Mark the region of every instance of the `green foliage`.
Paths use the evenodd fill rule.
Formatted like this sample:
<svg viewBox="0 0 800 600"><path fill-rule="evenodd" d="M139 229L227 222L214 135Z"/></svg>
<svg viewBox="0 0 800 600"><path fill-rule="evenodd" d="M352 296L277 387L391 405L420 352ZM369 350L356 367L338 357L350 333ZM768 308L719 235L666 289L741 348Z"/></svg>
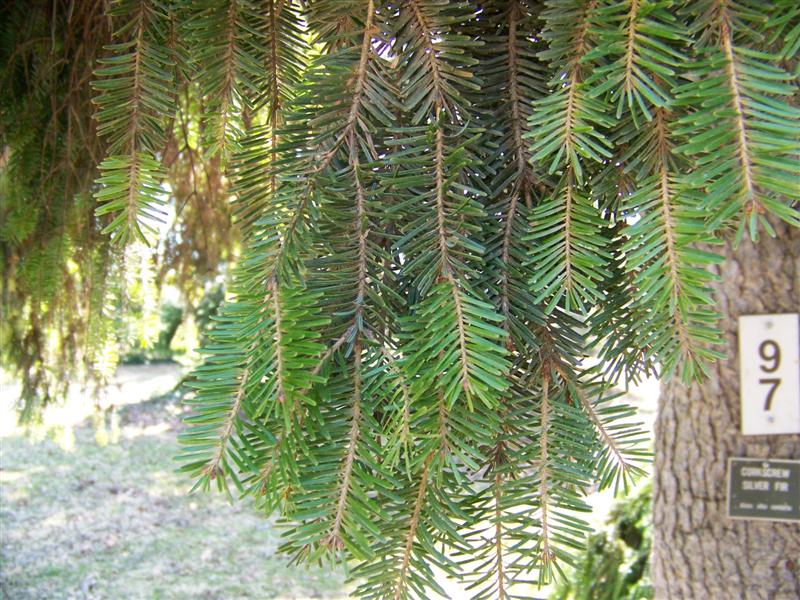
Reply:
<svg viewBox="0 0 800 600"><path fill-rule="evenodd" d="M252 44L255 22L252 7L248 1L231 0L227 2L210 1L193 3L192 9L197 11L195 17L186 23L186 33L196 45L192 54L203 67L197 74L196 81L199 88L198 92L204 100L204 124L208 140L205 146L212 155L224 150L231 150L241 134L242 125L236 122L247 103L247 97L256 93L255 83L261 70Z"/></svg>
<svg viewBox="0 0 800 600"><path fill-rule="evenodd" d="M705 194L701 207L713 216L708 219L710 228L718 227L735 219L740 238L746 229L754 239L762 226L770 235L775 235L766 218L771 215L796 226L800 223L796 202L800 189L796 174L797 157L800 150L800 109L791 101L796 92L795 76L785 71L782 59L782 48L776 37L784 22L797 22L798 8L787 2L765 3L747 0L733 5L705 6L706 2L690 3L685 9L698 44L693 80L675 89L676 103L685 107L686 115L682 118L689 140L678 149L695 161Z"/></svg>
<svg viewBox="0 0 800 600"><path fill-rule="evenodd" d="M58 2L52 6L5 3L0 12L0 241L0 362L22 380L20 406L22 419L37 419L41 406L63 394L71 378L103 379L107 373L106 364L114 360L114 351L108 351L110 305L115 295L115 282L108 280L115 258L92 216L95 207L90 188L104 147L91 127L91 81L93 63L110 34L101 6L75 5L71 25Z"/></svg>
<svg viewBox="0 0 800 600"><path fill-rule="evenodd" d="M611 530L592 535L588 540L584 552L577 565L568 578L560 582L551 596L552 600L642 600L654 598L649 571L649 562L652 543L652 520L651 513L652 491L649 482L631 496L618 501L612 508L608 521Z"/></svg>
<svg viewBox="0 0 800 600"><path fill-rule="evenodd" d="M93 85L96 90L98 133L108 139L107 158L99 165L101 189L96 194L99 204L97 215L115 213L115 218L104 228L104 233L113 233L115 242L124 245L130 240L147 241L147 234L156 233L152 222L158 220L160 168L155 156L165 142L165 122L174 109L175 103L171 86L171 57L165 42L167 16L161 3L148 0L118 0L109 8L108 15L123 20L112 36L120 41L106 46L108 55L100 59Z"/></svg>
<svg viewBox="0 0 800 600"><path fill-rule="evenodd" d="M718 105L690 100L706 65L704 29L694 29L695 13L669 1L489 3L407 1L397 6L371 1L334 2L320 0L295 13L294 26L305 33L269 55L287 24L271 19L250 41L266 58L268 78L281 76L274 58L305 39L320 54L286 75L290 87L258 84L266 120L243 137L231 161L238 208L247 226L247 249L237 271L234 291L197 375L184 469L198 476L198 485L235 486L288 525L284 550L300 561L349 561L364 598L427 597L441 591L433 567L467 582L477 598L509 598L518 582L548 582L574 564L590 530L580 514L589 510L582 497L592 484L625 491L643 472L645 439L610 382L660 370L695 379L719 353L709 266L719 260L708 248L735 218L712 199L717 180L729 175L722 166L706 175L710 145L698 146L691 126L715 122ZM792 188L785 185L778 215L793 221ZM721 109L734 133L748 113ZM588 371L581 361L595 347L603 360ZM783 81L770 71L776 59L764 59L761 80ZM760 135L756 121L748 125L754 150ZM760 91L777 103L783 87ZM793 124L775 123L794 140ZM775 142L791 154L795 142Z"/></svg>
<svg viewBox="0 0 800 600"><path fill-rule="evenodd" d="M123 348L124 353L121 357L122 364L142 364L157 361L171 360L174 354L171 345L176 333L184 318L184 308L171 303L165 303L161 305L158 336L150 348L142 348L140 343L131 344L128 348ZM133 316L138 322L142 316L137 314L129 308L128 314Z"/></svg>
<svg viewBox="0 0 800 600"><path fill-rule="evenodd" d="M115 238L121 245L132 239L142 242L146 241L146 233L155 234L155 222L161 220L157 206L164 203L159 197L162 192L159 185L160 173L160 166L158 161L142 153L135 153L130 156L113 156L103 161L100 165L102 174L98 181L103 187L96 195L97 200L102 203L97 210L97 216L113 213L115 218L104 228L103 233L119 231L119 235Z"/></svg>
<svg viewBox="0 0 800 600"><path fill-rule="evenodd" d="M205 345L209 333L212 327L214 317L218 314L220 307L224 301L225 291L225 287L220 283L216 283L211 285L207 288L195 310L194 316L194 320L201 336L202 345Z"/></svg>
<svg viewBox="0 0 800 600"><path fill-rule="evenodd" d="M298 561L347 561L364 598L409 598L441 593L435 569L468 582L477 598L510 598L521 581L548 582L574 564L590 529L581 517L591 485L626 490L648 461L639 427L610 384L654 372L699 378L721 342L708 267L720 260L711 250L733 226L755 238L776 217L797 225L798 188L790 173L800 148L791 65L798 14L792 3L707 0L449 2L445 0L178 1L128 0L111 4L116 33L97 72L98 126L110 145L95 191L104 228L119 243L147 238L171 155L190 157L189 177L171 180L196 182L194 156L208 156L205 187L229 178L245 245L195 377L181 460L200 488L214 487L248 496L289 525L283 549ZM193 224L205 231L225 231L223 211L208 226L192 189ZM170 247L180 248L181 232L174 232ZM585 366L594 351L600 364Z"/></svg>
<svg viewBox="0 0 800 600"><path fill-rule="evenodd" d="M196 371L183 462L200 487L238 488L270 512L277 509L288 526L284 551L301 561L342 560L352 562L362 597L418 597L439 589L433 565L457 578L480 562L479 597L489 597L533 573L536 580L547 582L571 560L590 528L576 515L589 509L581 498L593 479L603 486L626 487L647 459L629 411L607 393L606 384L581 370L576 362L588 351L581 336L582 316L571 314L558 293L550 306L539 303L530 283L537 272L523 245L545 226L529 215L559 183L537 170L528 143L534 99L547 91L547 68L526 45L537 29L533 6L488 6L486 30L468 4L413 2L394 10L368 2L353 2L349 9L316 2L308 13L308 34L323 53L309 62L288 103L274 95L280 86L265 89L268 121L244 137L231 159L239 213L246 216L248 246L235 274L233 294L211 336L205 364ZM508 91L500 97L481 97L482 76ZM604 236L595 242L597 286L603 281ZM474 40L491 29L502 46L488 48ZM266 38L279 38L280 21L268 22ZM601 296L598 292L583 303L587 314ZM501 538L483 544L487 526ZM597 230L607 227L598 214L589 218Z"/></svg>
<svg viewBox="0 0 800 600"><path fill-rule="evenodd" d="M0 307L0 361L22 379L21 416L36 419L42 405L61 398L71 382L96 391L112 377L120 352L154 342L160 287L172 284L180 290L182 302L191 307L198 301L206 282L217 278L239 238L230 223L226 183L217 158L202 157L198 98L190 93L188 53L179 45L185 3L111 3L113 17L104 14L105 3L56 2L5 3L0 11ZM121 242L146 238L158 224L162 239L143 264L136 241L127 248L111 246L108 230ZM138 71L138 92L128 84ZM103 75L93 82L94 69Z"/></svg>

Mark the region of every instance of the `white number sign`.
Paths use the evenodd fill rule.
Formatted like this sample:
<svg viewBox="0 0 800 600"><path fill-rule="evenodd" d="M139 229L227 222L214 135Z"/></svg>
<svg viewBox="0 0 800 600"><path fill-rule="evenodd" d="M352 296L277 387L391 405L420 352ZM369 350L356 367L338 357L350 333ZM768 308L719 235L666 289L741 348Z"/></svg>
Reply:
<svg viewBox="0 0 800 600"><path fill-rule="evenodd" d="M777 314L773 315L756 315L740 316L739 322L740 385L741 401L741 430L743 435L781 434L800 433L800 327L798 323L798 314Z"/></svg>

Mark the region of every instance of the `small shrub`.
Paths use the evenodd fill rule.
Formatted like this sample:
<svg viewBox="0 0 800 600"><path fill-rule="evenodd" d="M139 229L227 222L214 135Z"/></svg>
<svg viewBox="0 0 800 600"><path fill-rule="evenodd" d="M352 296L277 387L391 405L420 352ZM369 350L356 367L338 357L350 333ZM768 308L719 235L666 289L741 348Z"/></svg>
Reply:
<svg viewBox="0 0 800 600"><path fill-rule="evenodd" d="M643 600L653 598L653 590L650 578L649 559L652 542L652 514L651 510L652 486L649 482L634 494L617 502L614 506L608 519L609 529L589 537L586 549L571 577L559 585L550 600Z"/></svg>

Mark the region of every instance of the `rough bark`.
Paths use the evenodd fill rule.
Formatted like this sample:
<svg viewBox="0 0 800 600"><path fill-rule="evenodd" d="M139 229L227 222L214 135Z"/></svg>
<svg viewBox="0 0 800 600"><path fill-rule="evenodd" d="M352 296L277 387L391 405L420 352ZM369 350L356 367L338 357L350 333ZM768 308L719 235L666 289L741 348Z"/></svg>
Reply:
<svg viewBox="0 0 800 600"><path fill-rule="evenodd" d="M726 261L719 270L721 281L716 285L728 358L715 364L710 378L703 383L686 386L674 379L663 385L656 426L654 496L654 546L652 570L656 600L796 599L800 598L800 524L728 519L726 505L727 459L733 457L800 458L800 435L741 436L740 415L737 322L739 315L796 312L800 309L800 231L778 226L778 239L762 238L757 245L745 240L738 249L726 248Z"/></svg>

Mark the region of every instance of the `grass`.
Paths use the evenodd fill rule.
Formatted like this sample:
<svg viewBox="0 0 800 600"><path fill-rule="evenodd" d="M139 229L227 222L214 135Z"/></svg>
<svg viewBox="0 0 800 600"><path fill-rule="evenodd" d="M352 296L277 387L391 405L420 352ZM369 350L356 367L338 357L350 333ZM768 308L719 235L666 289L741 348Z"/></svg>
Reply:
<svg viewBox="0 0 800 600"><path fill-rule="evenodd" d="M8 410L0 418L6 420L0 443L0 598L60 599L279 598L347 598L343 574L316 568L291 567L276 553L280 534L274 523L256 512L246 500L230 504L221 494L187 494L190 482L175 471L176 435L181 407L171 394L152 401L126 405L119 410L119 427L93 427L91 418L84 419L73 428L54 423L45 434L40 430L33 436L8 425Z"/></svg>

